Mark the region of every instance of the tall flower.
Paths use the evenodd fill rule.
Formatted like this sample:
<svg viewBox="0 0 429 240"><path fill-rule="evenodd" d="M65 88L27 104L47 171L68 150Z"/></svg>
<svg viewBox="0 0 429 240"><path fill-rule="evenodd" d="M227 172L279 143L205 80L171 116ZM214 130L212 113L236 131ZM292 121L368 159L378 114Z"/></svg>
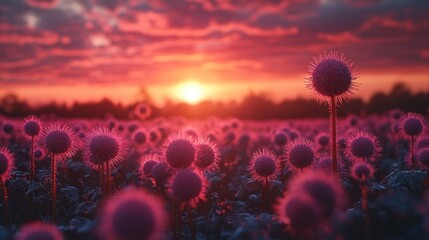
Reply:
<svg viewBox="0 0 429 240"><path fill-rule="evenodd" d="M24 119L24 120L23 126L24 132L29 139L31 140L30 155L30 177L31 181L33 181L35 176L35 172L34 151L34 139L40 134L42 129L42 125L40 119L34 116L29 116Z"/></svg>
<svg viewBox="0 0 429 240"><path fill-rule="evenodd" d="M4 221L3 224L7 224L9 219L8 202L8 193L5 182L9 179L11 170L14 166L14 162L13 154L6 148L2 147L1 149L0 147L0 188L2 197L3 207L3 217Z"/></svg>
<svg viewBox="0 0 429 240"><path fill-rule="evenodd" d="M337 172L337 163L336 134L337 116L336 111L337 107L342 101L346 100L350 97L352 90L356 88L357 84L355 82L358 76L355 72L352 62L344 57L344 55L337 52L332 52L326 53L326 52L316 57L314 57L308 68L309 76L307 79L307 86L316 96L320 103L325 101L330 105L331 137L331 151L333 163L332 167L334 172Z"/></svg>
<svg viewBox="0 0 429 240"><path fill-rule="evenodd" d="M92 168L97 170L101 170L102 180L105 185L101 188L109 196L111 188L110 173L110 169L115 166L123 160L125 155L125 151L124 142L122 138L114 131L109 130L106 128L100 128L92 131L89 135L86 141L85 155L86 163Z"/></svg>
<svg viewBox="0 0 429 240"><path fill-rule="evenodd" d="M425 128L424 119L422 115L415 113L406 113L408 114L402 116L400 122L401 122L400 126L400 130L403 136L404 137L409 139L411 144L410 148L411 156L412 168L415 169L415 168L414 145L415 139L423 132Z"/></svg>
<svg viewBox="0 0 429 240"><path fill-rule="evenodd" d="M56 160L64 160L71 157L75 154L77 149L76 144L74 132L66 126L56 123L46 128L42 137L44 143L48 151L51 155L51 170L52 192L52 220L55 221L56 217Z"/></svg>

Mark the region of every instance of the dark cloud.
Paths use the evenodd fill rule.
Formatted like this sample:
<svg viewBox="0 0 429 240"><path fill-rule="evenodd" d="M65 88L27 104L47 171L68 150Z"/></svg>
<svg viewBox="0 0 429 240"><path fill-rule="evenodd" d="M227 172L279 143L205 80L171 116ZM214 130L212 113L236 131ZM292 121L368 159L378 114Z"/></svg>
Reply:
<svg viewBox="0 0 429 240"><path fill-rule="evenodd" d="M8 0L0 2L0 83L29 83L43 80L54 83L84 81L93 83L147 81L172 82L179 76L186 76L190 73L198 73L203 76L225 76L226 80L245 79L286 78L304 73L311 58L323 51L338 50L353 58L363 70L386 72L393 68L417 67L424 68L429 65L429 15L429 1L421 0L397 1L341 0L327 1L311 0L283 1L279 0L263 1L231 0L159 0L150 1L130 0L60 0Z"/></svg>

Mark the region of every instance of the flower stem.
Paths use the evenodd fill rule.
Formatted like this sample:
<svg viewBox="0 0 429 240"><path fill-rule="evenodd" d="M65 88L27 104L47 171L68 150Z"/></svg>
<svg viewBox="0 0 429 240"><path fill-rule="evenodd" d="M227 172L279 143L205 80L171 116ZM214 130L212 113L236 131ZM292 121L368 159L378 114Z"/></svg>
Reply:
<svg viewBox="0 0 429 240"><path fill-rule="evenodd" d="M51 207L52 215L52 222L55 222L56 220L56 169L55 154L52 154L51 163L51 172L52 190L52 203Z"/></svg>
<svg viewBox="0 0 429 240"><path fill-rule="evenodd" d="M34 137L31 138L30 156L30 178L31 182L33 182L35 177L35 170L34 153Z"/></svg>
<svg viewBox="0 0 429 240"><path fill-rule="evenodd" d="M267 176L265 179L266 198L266 210L269 211L270 205L270 195L269 182Z"/></svg>
<svg viewBox="0 0 429 240"><path fill-rule="evenodd" d="M368 205L367 202L367 187L366 182L363 182L361 186L362 202L362 207L365 213L366 212L367 212Z"/></svg>
<svg viewBox="0 0 429 240"><path fill-rule="evenodd" d="M415 137L411 136L411 157L412 165L412 169L415 170L415 165L414 150L414 138Z"/></svg>
<svg viewBox="0 0 429 240"><path fill-rule="evenodd" d="M105 163L106 165L106 187L107 197L110 197L111 191L111 180L110 167L109 163Z"/></svg>
<svg viewBox="0 0 429 240"><path fill-rule="evenodd" d="M187 203L187 207L188 223L189 227L191 231L192 237L192 239L196 239L196 231L195 226L192 215L192 209L190 205L188 204Z"/></svg>
<svg viewBox="0 0 429 240"><path fill-rule="evenodd" d="M0 178L0 186L2 195L3 209L3 213L4 223L2 224L9 225L9 214L8 201L8 197L6 185L4 183L2 178Z"/></svg>
<svg viewBox="0 0 429 240"><path fill-rule="evenodd" d="M336 138L336 101L335 96L331 96L330 107L331 134L331 144L332 164L332 170L333 174L337 174L337 157Z"/></svg>

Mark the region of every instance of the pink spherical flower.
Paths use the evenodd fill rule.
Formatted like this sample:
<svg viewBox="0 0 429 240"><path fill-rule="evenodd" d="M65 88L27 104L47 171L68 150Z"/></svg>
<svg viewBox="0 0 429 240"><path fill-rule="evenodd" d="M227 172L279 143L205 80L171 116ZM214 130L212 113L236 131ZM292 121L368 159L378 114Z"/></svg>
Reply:
<svg viewBox="0 0 429 240"><path fill-rule="evenodd" d="M136 129L133 133L131 139L136 145L143 145L148 141L148 137L146 131L144 129L140 128L138 129Z"/></svg>
<svg viewBox="0 0 429 240"><path fill-rule="evenodd" d="M9 180L11 170L14 168L14 157L12 153L6 148L5 147L1 147L0 150L0 178L4 183L8 178Z"/></svg>
<svg viewBox="0 0 429 240"><path fill-rule="evenodd" d="M138 104L135 108L134 113L136 117L142 120L149 118L152 112L151 108L148 104L142 103L140 104Z"/></svg>
<svg viewBox="0 0 429 240"><path fill-rule="evenodd" d="M322 220L322 212L318 204L312 198L307 195L303 194L295 194L291 195L285 194L280 200L278 204L275 207L275 211L281 221L289 225L291 229L299 234L310 234L311 230L312 232Z"/></svg>
<svg viewBox="0 0 429 240"><path fill-rule="evenodd" d="M114 131L106 128L99 128L92 131L88 136L86 140L85 149L85 160L87 165L94 169L98 169L102 164L107 163L112 167L123 161L126 151L123 138Z"/></svg>
<svg viewBox="0 0 429 240"><path fill-rule="evenodd" d="M286 166L289 170L293 172L306 170L311 169L315 162L317 157L318 157L318 153L319 149L315 145L314 143L309 140L302 138L297 138L287 144L286 146L284 155L286 159Z"/></svg>
<svg viewBox="0 0 429 240"><path fill-rule="evenodd" d="M62 234L59 230L56 225L40 222L34 222L29 224L25 225L17 232L16 236L16 240L63 240L64 238Z"/></svg>
<svg viewBox="0 0 429 240"><path fill-rule="evenodd" d="M266 180L271 181L269 180L275 179L280 170L280 161L276 155L276 154L271 151L267 149L263 149L253 153L251 158L248 169L252 178L256 180L265 182Z"/></svg>
<svg viewBox="0 0 429 240"><path fill-rule="evenodd" d="M417 161L421 167L421 168L425 170L429 170L429 147L425 147L425 148L420 149L417 151L416 158Z"/></svg>
<svg viewBox="0 0 429 240"><path fill-rule="evenodd" d="M356 180L360 182L365 182L370 178L373 176L374 170L372 166L368 163L364 162L355 162L352 167L351 170L351 176Z"/></svg>
<svg viewBox="0 0 429 240"><path fill-rule="evenodd" d="M336 52L332 52L326 53L326 52L313 59L308 68L309 76L307 79L307 86L317 97L319 101L329 101L333 96L340 102L343 100L347 100L357 85L355 81L358 77L351 61L346 59L343 54Z"/></svg>
<svg viewBox="0 0 429 240"><path fill-rule="evenodd" d="M186 204L191 204L189 205L195 208L200 201L205 201L206 197L205 198L207 184L206 179L201 175L191 170L187 169L181 169L176 172L176 174L171 177L169 183L169 193L172 198L183 206Z"/></svg>
<svg viewBox="0 0 429 240"><path fill-rule="evenodd" d="M129 189L118 193L116 196L108 200L100 215L100 225L98 229L98 234L101 239L112 240L139 240L152 239L154 240L162 238L166 223L166 217L163 209L163 205L162 201L141 190L133 189Z"/></svg>
<svg viewBox="0 0 429 240"><path fill-rule="evenodd" d="M159 154L154 153L152 154L148 154L141 156L138 162L139 162L139 172L141 177L148 177L152 176L152 169L157 163L161 162L162 156Z"/></svg>
<svg viewBox="0 0 429 240"><path fill-rule="evenodd" d="M372 161L376 160L380 157L381 151L381 147L377 137L372 134L373 133L367 132L358 131L351 134L352 135L348 138L347 147L345 153L347 157L355 161Z"/></svg>
<svg viewBox="0 0 429 240"><path fill-rule="evenodd" d="M74 132L68 127L64 125L59 125L61 124L57 123L46 128L42 136L43 142L48 152L54 155L60 159L58 160L64 160L71 157L75 154L77 150L76 144L76 138Z"/></svg>
<svg viewBox="0 0 429 240"><path fill-rule="evenodd" d="M201 138L195 143L196 153L194 165L196 167L201 171L205 170L209 171L213 171L218 168L218 166L220 159L220 152L218 146L213 142L207 139L201 139Z"/></svg>
<svg viewBox="0 0 429 240"><path fill-rule="evenodd" d="M426 136L421 136L417 139L416 144L416 149L421 149L427 147L429 147L429 136L425 135Z"/></svg>
<svg viewBox="0 0 429 240"><path fill-rule="evenodd" d="M316 142L320 149L321 148L325 148L329 147L330 139L329 135L326 133L319 133L316 137Z"/></svg>
<svg viewBox="0 0 429 240"><path fill-rule="evenodd" d="M195 160L195 156L196 152L194 140L188 136L182 135L183 134L178 134L170 137L165 146L164 155L165 153L165 158L169 165L174 168L186 168L190 166Z"/></svg>
<svg viewBox="0 0 429 240"><path fill-rule="evenodd" d="M23 127L25 135L29 138L33 138L38 136L41 133L42 129L42 125L40 119L32 115L25 118L24 119Z"/></svg>
<svg viewBox="0 0 429 240"><path fill-rule="evenodd" d="M406 113L408 114L402 116L400 122L401 122L400 126L400 130L401 132L404 137L415 137L420 135L425 129L425 125L423 116L421 114L413 113Z"/></svg>
<svg viewBox="0 0 429 240"><path fill-rule="evenodd" d="M330 217L334 212L342 206L344 200L343 195L342 189L337 180L333 176L324 174L320 172L311 172L311 173L299 175L294 179L290 183L290 188L288 194L303 194L308 196L318 205L321 210L322 216L326 218Z"/></svg>

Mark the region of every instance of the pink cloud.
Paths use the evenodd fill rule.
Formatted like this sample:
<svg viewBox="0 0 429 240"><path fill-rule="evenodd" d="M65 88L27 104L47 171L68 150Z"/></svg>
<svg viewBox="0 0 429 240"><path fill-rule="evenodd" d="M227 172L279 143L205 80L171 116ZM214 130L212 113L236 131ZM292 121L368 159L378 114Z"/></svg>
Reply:
<svg viewBox="0 0 429 240"><path fill-rule="evenodd" d="M375 16L368 19L365 24L364 24L360 27L359 31L366 30L372 28L376 26L380 26L392 28L398 28L403 29L408 31L412 31L416 29L416 25L410 20L404 20L402 21L393 19L391 16L387 15L383 16Z"/></svg>
<svg viewBox="0 0 429 240"><path fill-rule="evenodd" d="M246 69L259 70L264 66L261 62L254 60L230 60L232 61L227 61L219 62L221 61L215 62L206 62L202 64L202 68L204 69L211 70L234 70L239 68Z"/></svg>
<svg viewBox="0 0 429 240"><path fill-rule="evenodd" d="M60 0L26 0L26 3L31 6L34 7L39 8L50 9L56 7L59 1Z"/></svg>
<svg viewBox="0 0 429 240"><path fill-rule="evenodd" d="M59 42L59 37L57 33L46 31L40 31L37 35L31 34L32 35L28 34L6 33L0 33L0 43L4 44L21 45L53 45Z"/></svg>
<svg viewBox="0 0 429 240"><path fill-rule="evenodd" d="M234 32L241 32L250 36L275 37L280 37L298 34L299 30L297 27L283 28L265 29L254 27L241 23L234 23L220 24L213 22L207 27L199 29L193 28L171 28L164 24L166 22L159 19L163 19L161 15L156 16L157 21L154 21L154 16L150 17L140 15L137 22L121 21L118 23L120 30L127 32L136 32L149 35L161 37L205 37L210 34L215 33L222 33L224 34ZM147 24L152 20L154 23L162 23L162 25L152 26Z"/></svg>
<svg viewBox="0 0 429 240"><path fill-rule="evenodd" d="M362 39L358 37L354 34L350 32L342 32L344 33L336 34L330 34L324 33L318 34L318 37L326 40L333 43L355 43L362 42Z"/></svg>

